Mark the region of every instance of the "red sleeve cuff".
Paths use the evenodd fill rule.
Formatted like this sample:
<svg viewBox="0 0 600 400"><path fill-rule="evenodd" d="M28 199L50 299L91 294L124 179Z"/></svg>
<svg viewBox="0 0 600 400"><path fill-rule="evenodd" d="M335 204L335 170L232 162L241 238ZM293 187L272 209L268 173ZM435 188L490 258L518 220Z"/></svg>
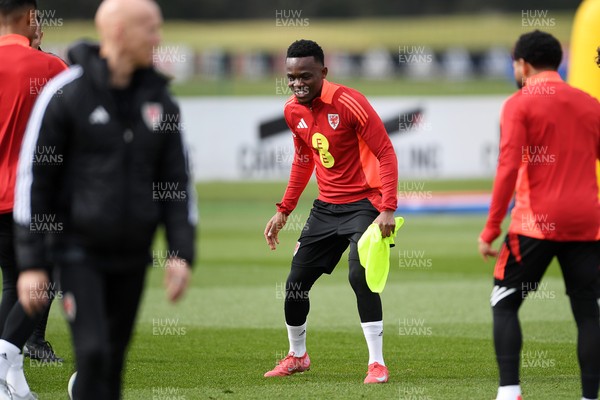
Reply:
<svg viewBox="0 0 600 400"><path fill-rule="evenodd" d="M288 215L292 213L293 209L289 209L289 208L284 206L283 203L276 203L276 205L277 211L282 213Z"/></svg>
<svg viewBox="0 0 600 400"><path fill-rule="evenodd" d="M483 230L480 235L480 237L484 242L488 243L492 243L495 239L499 237L501 233L501 229L499 228L491 228L486 226Z"/></svg>

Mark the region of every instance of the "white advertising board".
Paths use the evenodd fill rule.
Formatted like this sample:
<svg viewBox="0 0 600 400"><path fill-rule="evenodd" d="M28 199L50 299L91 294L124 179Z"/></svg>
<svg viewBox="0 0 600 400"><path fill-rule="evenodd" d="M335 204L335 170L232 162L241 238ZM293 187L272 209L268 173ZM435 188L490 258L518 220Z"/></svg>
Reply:
<svg viewBox="0 0 600 400"><path fill-rule="evenodd" d="M378 97L370 98L371 103L384 122L397 153L400 179L425 178L465 178L490 177L494 175L498 151L499 133L499 115L506 96L478 96L474 97ZM182 123L187 141L190 147L195 179L199 181L218 180L287 180L294 152L291 134L283 120L283 107L286 97L232 97L180 98Z"/></svg>

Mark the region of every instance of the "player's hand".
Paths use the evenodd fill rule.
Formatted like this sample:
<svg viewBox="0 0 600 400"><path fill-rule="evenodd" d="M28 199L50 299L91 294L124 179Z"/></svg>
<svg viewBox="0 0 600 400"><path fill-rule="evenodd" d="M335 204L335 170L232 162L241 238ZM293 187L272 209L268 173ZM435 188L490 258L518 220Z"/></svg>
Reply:
<svg viewBox="0 0 600 400"><path fill-rule="evenodd" d="M164 278L164 284L166 288L167 296L171 302L175 302L179 300L185 292L191 279L191 269L187 261L177 257L172 257L167 260Z"/></svg>
<svg viewBox="0 0 600 400"><path fill-rule="evenodd" d="M498 251L492 248L490 243L485 242L483 239L479 238L478 241L479 252L484 260L485 261L487 261L488 257L495 257L498 255Z"/></svg>
<svg viewBox="0 0 600 400"><path fill-rule="evenodd" d="M50 285L48 274L44 269L34 269L32 270L28 270L20 273L17 284L18 296L20 302L24 310L29 316L33 316L45 310L49 302L48 289Z"/></svg>
<svg viewBox="0 0 600 400"><path fill-rule="evenodd" d="M378 217L373 222L378 225L380 229L383 238L391 236L395 229L395 225L394 212L390 210L386 210L381 212Z"/></svg>
<svg viewBox="0 0 600 400"><path fill-rule="evenodd" d="M268 222L265 229L264 234L267 243L271 250L275 250L278 243L279 245L278 232L283 228L286 223L288 217L285 213L277 212Z"/></svg>

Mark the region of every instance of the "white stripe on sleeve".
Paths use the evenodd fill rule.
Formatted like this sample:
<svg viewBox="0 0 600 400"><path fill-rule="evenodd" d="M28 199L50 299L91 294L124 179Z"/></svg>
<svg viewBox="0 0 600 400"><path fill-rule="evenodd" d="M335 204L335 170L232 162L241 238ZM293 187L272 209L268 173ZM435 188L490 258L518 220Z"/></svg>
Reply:
<svg viewBox="0 0 600 400"><path fill-rule="evenodd" d="M29 225L31 217L31 187L33 179L32 173L33 159L43 118L49 103L57 91L65 85L80 77L83 73L83 69L79 66L73 66L57 75L47 83L37 99L29 119L20 151L18 164L14 206L14 220L21 225Z"/></svg>

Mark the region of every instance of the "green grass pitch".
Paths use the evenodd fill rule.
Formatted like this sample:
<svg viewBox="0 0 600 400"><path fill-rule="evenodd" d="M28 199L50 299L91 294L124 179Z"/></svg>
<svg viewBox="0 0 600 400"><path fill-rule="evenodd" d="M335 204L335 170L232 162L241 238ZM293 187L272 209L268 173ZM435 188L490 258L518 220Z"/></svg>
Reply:
<svg viewBox="0 0 600 400"><path fill-rule="evenodd" d="M309 372L281 379L265 379L262 375L287 353L287 337L284 325L282 289L288 272L291 254L315 193L314 183L307 190L281 237L281 246L272 253L267 247L261 234L284 190L285 183L208 183L198 185L201 222L198 243L199 255L191 289L181 303L174 305L167 303L161 282L161 266L151 267L134 337L131 344L124 381L124 399L186 400L197 399L432 399L493 399L498 381L491 339L491 317L489 301L493 263L482 263L477 253L476 238L484 222L484 216L437 215L431 216L407 216L392 253L389 280L383 295L385 331L384 352L391 376L388 384L367 386L362 383L367 367L368 354L360 326L353 293L347 281L347 262L343 260L331 276L325 276L313 287L308 325L308 348L313 363ZM522 366L522 385L526 400L580 399L579 382L575 350L575 329L558 267L554 262L537 294L526 302L521 313L525 341ZM67 399L66 386L74 367L69 335L59 307L54 305L47 334L55 349L66 360L61 366L40 365L25 359L25 372L31 387L44 399ZM490 181L426 182L426 190L489 189ZM163 247L159 238L157 248Z"/></svg>

